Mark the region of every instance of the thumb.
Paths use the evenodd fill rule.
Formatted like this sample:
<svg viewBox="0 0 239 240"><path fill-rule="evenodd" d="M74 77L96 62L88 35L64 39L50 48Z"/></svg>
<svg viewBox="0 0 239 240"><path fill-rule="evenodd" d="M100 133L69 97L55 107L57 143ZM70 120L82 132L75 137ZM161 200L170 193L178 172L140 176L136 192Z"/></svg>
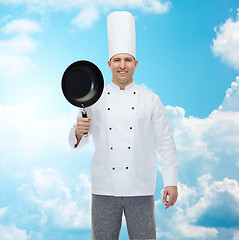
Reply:
<svg viewBox="0 0 239 240"><path fill-rule="evenodd" d="M88 120L91 120L92 119L89 115L87 116Z"/></svg>

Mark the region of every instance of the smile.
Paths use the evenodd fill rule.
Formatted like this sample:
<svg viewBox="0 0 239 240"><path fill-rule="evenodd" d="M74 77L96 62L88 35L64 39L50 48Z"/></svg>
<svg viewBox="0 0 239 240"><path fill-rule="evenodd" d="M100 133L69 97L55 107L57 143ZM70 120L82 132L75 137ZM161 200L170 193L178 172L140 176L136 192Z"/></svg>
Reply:
<svg viewBox="0 0 239 240"><path fill-rule="evenodd" d="M119 74L123 75L127 73L127 71L118 71Z"/></svg>

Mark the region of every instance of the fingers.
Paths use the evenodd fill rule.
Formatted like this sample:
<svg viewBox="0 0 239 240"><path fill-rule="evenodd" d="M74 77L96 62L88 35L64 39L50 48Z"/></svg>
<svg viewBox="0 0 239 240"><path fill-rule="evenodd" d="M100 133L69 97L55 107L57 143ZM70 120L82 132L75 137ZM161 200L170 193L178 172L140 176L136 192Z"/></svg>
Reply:
<svg viewBox="0 0 239 240"><path fill-rule="evenodd" d="M165 207L166 205L165 209L169 208L169 207L174 205L175 203L175 201L171 198L173 197L169 197L169 201L166 201L165 203Z"/></svg>
<svg viewBox="0 0 239 240"><path fill-rule="evenodd" d="M163 195L163 204L164 202L166 207L164 208L166 209L170 206L171 202L170 203L171 200L171 198L169 199L170 201L167 201L167 197L169 193L168 192L165 188Z"/></svg>
<svg viewBox="0 0 239 240"><path fill-rule="evenodd" d="M165 209L169 208L170 206L174 206L174 205L176 202L175 198L171 197L169 197L169 201L165 201L165 207L166 205Z"/></svg>
<svg viewBox="0 0 239 240"><path fill-rule="evenodd" d="M164 190L163 197L163 203L165 203L167 198L167 192L168 191Z"/></svg>
<svg viewBox="0 0 239 240"><path fill-rule="evenodd" d="M169 207L174 205L176 203L178 195L177 187L166 187L164 190L163 199L163 203L165 203L165 207L166 205L165 209L169 208ZM167 197L168 195L169 199L167 201Z"/></svg>
<svg viewBox="0 0 239 240"><path fill-rule="evenodd" d="M88 133L90 129L90 123L91 117L89 116L86 117L88 118L79 118L77 119L77 123L76 130L78 134L83 135L84 133Z"/></svg>

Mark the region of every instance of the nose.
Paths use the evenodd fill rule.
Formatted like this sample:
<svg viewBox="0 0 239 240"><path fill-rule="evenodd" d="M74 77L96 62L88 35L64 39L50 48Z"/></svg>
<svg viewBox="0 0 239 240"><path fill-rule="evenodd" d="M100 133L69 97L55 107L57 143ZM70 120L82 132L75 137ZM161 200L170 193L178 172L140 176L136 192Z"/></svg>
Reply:
<svg viewBox="0 0 239 240"><path fill-rule="evenodd" d="M120 66L123 70L124 69L126 65L124 60L122 60L120 64Z"/></svg>

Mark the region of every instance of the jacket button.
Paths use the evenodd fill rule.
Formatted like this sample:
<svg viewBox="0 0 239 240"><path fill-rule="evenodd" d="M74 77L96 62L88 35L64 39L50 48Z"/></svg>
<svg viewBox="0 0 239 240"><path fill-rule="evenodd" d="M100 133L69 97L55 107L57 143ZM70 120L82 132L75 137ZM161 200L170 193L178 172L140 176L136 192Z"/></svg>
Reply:
<svg viewBox="0 0 239 240"><path fill-rule="evenodd" d="M132 110L134 110L134 107L132 107Z"/></svg>
<svg viewBox="0 0 239 240"><path fill-rule="evenodd" d="M131 147L128 147L129 150Z"/></svg>
<svg viewBox="0 0 239 240"><path fill-rule="evenodd" d="M132 92L135 94L136 94L136 92Z"/></svg>
<svg viewBox="0 0 239 240"><path fill-rule="evenodd" d="M110 93L111 92L108 92L108 96Z"/></svg>
<svg viewBox="0 0 239 240"><path fill-rule="evenodd" d="M109 129L110 130L112 130L111 126Z"/></svg>
<svg viewBox="0 0 239 240"><path fill-rule="evenodd" d="M111 150L113 150L113 147L110 147Z"/></svg>
<svg viewBox="0 0 239 240"><path fill-rule="evenodd" d="M129 128L132 130L132 127Z"/></svg>
<svg viewBox="0 0 239 240"><path fill-rule="evenodd" d="M111 168L114 170L115 170L115 167Z"/></svg>
<svg viewBox="0 0 239 240"><path fill-rule="evenodd" d="M125 168L128 169L128 167Z"/></svg>
<svg viewBox="0 0 239 240"><path fill-rule="evenodd" d="M110 108L107 109L110 110Z"/></svg>

